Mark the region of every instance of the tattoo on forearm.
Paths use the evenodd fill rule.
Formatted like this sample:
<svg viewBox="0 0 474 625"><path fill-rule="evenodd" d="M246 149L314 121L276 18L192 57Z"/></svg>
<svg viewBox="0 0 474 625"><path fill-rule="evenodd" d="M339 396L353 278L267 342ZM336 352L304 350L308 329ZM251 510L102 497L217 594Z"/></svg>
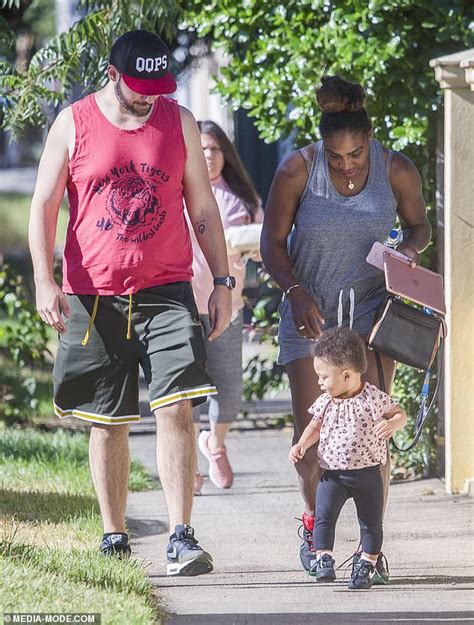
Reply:
<svg viewBox="0 0 474 625"><path fill-rule="evenodd" d="M202 220L197 222L197 228L199 233L202 234L204 233L206 229L206 225L205 220Z"/></svg>

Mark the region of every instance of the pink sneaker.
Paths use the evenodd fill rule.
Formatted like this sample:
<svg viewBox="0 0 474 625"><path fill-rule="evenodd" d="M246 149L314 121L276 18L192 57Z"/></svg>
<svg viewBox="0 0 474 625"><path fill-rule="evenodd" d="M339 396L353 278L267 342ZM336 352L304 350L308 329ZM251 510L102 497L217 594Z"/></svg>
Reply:
<svg viewBox="0 0 474 625"><path fill-rule="evenodd" d="M194 496L198 496L202 495L202 492L201 492L204 480L203 475L198 471L195 472L194 485Z"/></svg>
<svg viewBox="0 0 474 625"><path fill-rule="evenodd" d="M231 487L233 483L233 473L227 455L225 447L219 448L216 452L212 453L208 447L208 440L212 432L203 430L200 434L198 440L198 445L200 450L209 462L209 477L213 484L219 488L226 489Z"/></svg>

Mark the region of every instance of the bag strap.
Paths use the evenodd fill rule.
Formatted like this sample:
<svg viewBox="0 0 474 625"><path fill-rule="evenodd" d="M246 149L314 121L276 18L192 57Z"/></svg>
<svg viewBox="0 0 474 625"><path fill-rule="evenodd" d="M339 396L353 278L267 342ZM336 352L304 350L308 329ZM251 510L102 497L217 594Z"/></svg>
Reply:
<svg viewBox="0 0 474 625"><path fill-rule="evenodd" d="M406 452L411 450L417 443L421 436L423 428L434 406L438 393L442 376L444 356L443 351L443 345L440 345L439 354L440 362L437 379L436 386L431 400L428 405L429 388L431 373L431 367L426 370L422 388L420 406L415 421L415 433L412 442L406 447L402 448L397 445L393 438L391 438L391 444L398 452ZM386 392L384 376L380 355L376 350L374 350L378 370L380 387L382 391Z"/></svg>

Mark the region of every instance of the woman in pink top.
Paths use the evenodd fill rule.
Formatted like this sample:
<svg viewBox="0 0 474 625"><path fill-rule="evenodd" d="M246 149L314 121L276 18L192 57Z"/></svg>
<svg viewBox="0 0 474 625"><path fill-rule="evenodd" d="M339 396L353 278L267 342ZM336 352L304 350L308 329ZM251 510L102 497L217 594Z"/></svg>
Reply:
<svg viewBox="0 0 474 625"><path fill-rule="evenodd" d="M231 488L233 481L233 473L226 453L225 438L240 409L242 390L242 367L243 291L245 274L245 261L240 254L229 254L229 270L236 280L236 286L232 291L232 320L230 326L218 339L211 341L206 340L207 368L219 394L210 400L209 407L210 431L203 430L199 435L200 412L197 407L193 414L199 448L209 463L209 477L218 488ZM224 230L232 226L239 226L262 221L263 213L258 195L233 145L222 129L212 121L198 122L211 186L219 208ZM206 336L209 332L208 298L213 289L213 278L195 236L191 230L193 250L193 290L200 317ZM203 481L202 475L196 470L195 494L200 494Z"/></svg>
<svg viewBox="0 0 474 625"><path fill-rule="evenodd" d="M406 415L397 403L375 386L360 379L367 368L367 358L364 344L360 336L345 327L324 333L314 346L314 365L323 394L318 397L308 411L314 415L299 440L290 450L289 458L294 464L302 459L307 449L319 441L318 460L324 472L318 485L314 533L316 553L309 572L318 581L335 581L333 551L336 521L346 500L353 497L356 506L361 533L362 552L354 567L348 587L352 589L369 589L374 582L376 563L382 548L383 489L380 467L387 462L387 440L406 423Z"/></svg>

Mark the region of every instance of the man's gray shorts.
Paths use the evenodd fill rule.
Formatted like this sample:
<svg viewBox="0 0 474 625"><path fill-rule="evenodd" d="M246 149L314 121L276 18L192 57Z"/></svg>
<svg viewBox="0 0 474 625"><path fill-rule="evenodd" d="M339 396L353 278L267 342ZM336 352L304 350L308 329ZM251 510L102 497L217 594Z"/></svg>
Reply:
<svg viewBox="0 0 474 625"><path fill-rule="evenodd" d="M216 389L205 369L206 356L201 326L190 282L176 282L141 290L132 296L67 295L72 317L66 319L67 331L60 337L53 373L55 414L60 418L73 416L86 421L104 424L127 424L139 421L139 366L141 366L148 386L151 411L184 399L191 399L193 407L205 402L208 395L216 394ZM86 341L88 326L91 330Z"/></svg>

